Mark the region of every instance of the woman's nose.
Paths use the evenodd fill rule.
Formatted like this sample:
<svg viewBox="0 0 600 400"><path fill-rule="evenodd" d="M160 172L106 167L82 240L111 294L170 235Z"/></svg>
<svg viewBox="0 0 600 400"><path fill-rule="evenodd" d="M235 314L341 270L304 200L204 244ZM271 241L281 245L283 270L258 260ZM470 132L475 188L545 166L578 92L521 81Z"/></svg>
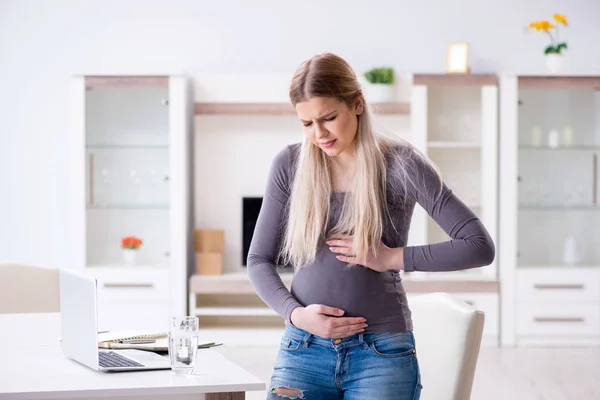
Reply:
<svg viewBox="0 0 600 400"><path fill-rule="evenodd" d="M323 138L327 137L328 133L328 132L322 125L318 124L316 124L315 127L315 136L318 138Z"/></svg>

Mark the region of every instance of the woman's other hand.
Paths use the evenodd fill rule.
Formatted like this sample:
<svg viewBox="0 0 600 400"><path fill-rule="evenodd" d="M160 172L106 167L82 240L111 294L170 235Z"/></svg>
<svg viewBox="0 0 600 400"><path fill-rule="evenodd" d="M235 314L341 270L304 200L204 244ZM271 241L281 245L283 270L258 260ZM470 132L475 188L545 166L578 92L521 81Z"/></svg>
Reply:
<svg viewBox="0 0 600 400"><path fill-rule="evenodd" d="M293 310L291 316L291 321L293 325L299 328L321 337L328 338L340 338L350 336L364 331L367 326L365 318L359 317L342 317L344 311L340 309L318 304L313 304L306 307L298 307Z"/></svg>
<svg viewBox="0 0 600 400"><path fill-rule="evenodd" d="M404 270L403 253L403 248L391 248L380 242L378 246L377 257L370 252L364 257L360 259L354 255L352 248L352 236L336 236L326 242L331 251L339 255L335 256L341 261L353 264L362 265L378 272L383 272L391 270Z"/></svg>

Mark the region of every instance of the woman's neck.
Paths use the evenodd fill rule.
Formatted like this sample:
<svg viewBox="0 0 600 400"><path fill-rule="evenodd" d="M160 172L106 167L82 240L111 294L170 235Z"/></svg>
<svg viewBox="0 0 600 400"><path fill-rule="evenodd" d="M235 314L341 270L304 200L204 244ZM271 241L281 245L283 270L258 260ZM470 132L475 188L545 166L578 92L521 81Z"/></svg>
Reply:
<svg viewBox="0 0 600 400"><path fill-rule="evenodd" d="M356 157L354 151L349 149L350 150L345 151L334 157L333 156L334 161L337 165L337 166L346 171L353 171L356 161Z"/></svg>
<svg viewBox="0 0 600 400"><path fill-rule="evenodd" d="M341 153L338 156L332 157L333 165L332 178L333 190L337 192L346 192L351 190L353 179L354 181L356 159L354 154Z"/></svg>

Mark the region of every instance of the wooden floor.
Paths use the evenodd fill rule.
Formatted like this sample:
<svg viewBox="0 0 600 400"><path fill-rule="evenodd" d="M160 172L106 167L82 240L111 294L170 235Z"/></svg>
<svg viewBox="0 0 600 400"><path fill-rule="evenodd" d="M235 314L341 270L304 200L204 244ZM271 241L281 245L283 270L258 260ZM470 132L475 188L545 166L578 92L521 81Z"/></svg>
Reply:
<svg viewBox="0 0 600 400"><path fill-rule="evenodd" d="M471 400L600 400L600 348L573 348L567 349L543 348L505 349L481 348L472 396ZM275 357L277 353L277 348L222 347L219 351L259 378L268 382ZM265 400L265 392L247 393L247 400Z"/></svg>

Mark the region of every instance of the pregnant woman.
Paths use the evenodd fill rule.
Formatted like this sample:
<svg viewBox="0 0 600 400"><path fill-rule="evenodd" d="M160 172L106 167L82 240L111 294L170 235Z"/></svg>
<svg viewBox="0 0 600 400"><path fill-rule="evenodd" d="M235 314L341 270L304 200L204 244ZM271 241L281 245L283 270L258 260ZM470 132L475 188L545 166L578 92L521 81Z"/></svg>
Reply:
<svg viewBox="0 0 600 400"><path fill-rule="evenodd" d="M274 158L247 260L249 278L261 299L287 321L269 388L268 399L334 399L357 400L418 399L422 388L416 346L407 298L399 275L400 271L450 271L490 265L495 256L495 246L482 222L444 183L434 165L407 142L375 128L371 111L352 68L341 58L330 53L315 56L300 65L291 82L290 98L303 128L302 142L284 147ZM411 217L416 204L420 204L450 237L449 241L417 246L406 246ZM295 269L291 292L284 285L277 271L277 265L292 265Z"/></svg>

